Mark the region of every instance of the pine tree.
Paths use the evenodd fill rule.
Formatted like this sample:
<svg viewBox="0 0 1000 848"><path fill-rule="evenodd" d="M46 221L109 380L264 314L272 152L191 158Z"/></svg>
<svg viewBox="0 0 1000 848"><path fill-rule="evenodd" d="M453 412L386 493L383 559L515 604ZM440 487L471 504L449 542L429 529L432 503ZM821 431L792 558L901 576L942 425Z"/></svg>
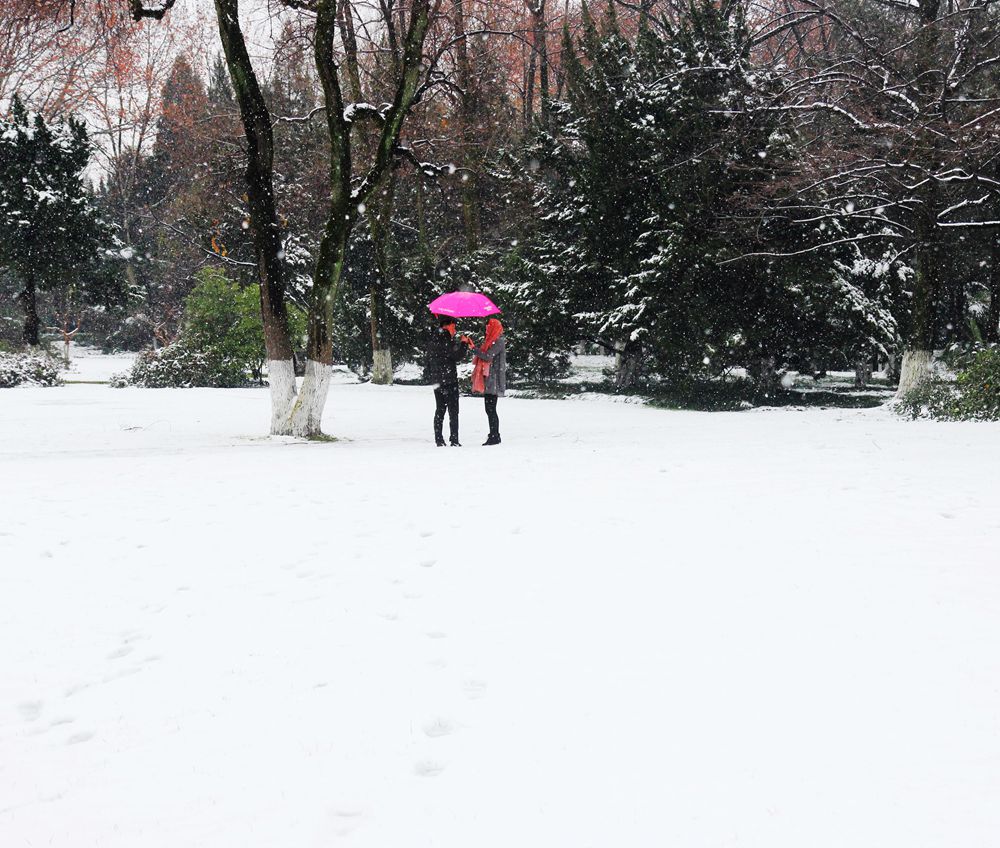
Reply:
<svg viewBox="0 0 1000 848"><path fill-rule="evenodd" d="M127 291L110 267L118 257L112 230L101 218L94 199L83 180L91 150L85 126L75 119L47 122L41 115L30 113L16 97L9 118L0 121L0 265L17 279L21 287L19 299L24 315L23 340L26 345L38 346L40 323L37 295L41 291L61 290L67 295L102 306L120 305Z"/></svg>
<svg viewBox="0 0 1000 848"><path fill-rule="evenodd" d="M773 386L777 368L805 359L817 348L884 350L896 329L874 275L857 248L844 247L795 261L773 259L790 245L823 241L823 233L772 211L776 176L796 161L798 138L789 112L769 107L783 96L781 77L753 63L741 5L699 2L692 5L675 26L641 30L634 39L624 38L610 16L602 36L585 8L581 43L564 36L563 61L567 76L567 102L553 105L552 132L540 134L531 155L542 164L533 176L538 225L525 252L520 296L573 317L556 321L564 346L583 338L618 354L618 388L628 388L643 369L663 374L702 372L714 375L734 365L747 365L765 389Z"/></svg>

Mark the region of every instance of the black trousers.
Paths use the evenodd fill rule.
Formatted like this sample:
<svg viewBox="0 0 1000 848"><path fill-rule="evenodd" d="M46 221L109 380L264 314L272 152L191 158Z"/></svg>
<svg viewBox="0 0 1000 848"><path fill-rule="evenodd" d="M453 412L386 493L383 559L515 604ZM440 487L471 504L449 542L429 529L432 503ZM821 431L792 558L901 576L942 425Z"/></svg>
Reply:
<svg viewBox="0 0 1000 848"><path fill-rule="evenodd" d="M489 435L499 437L499 418L497 412L498 395L493 394L485 394L485 409L489 424Z"/></svg>
<svg viewBox="0 0 1000 848"><path fill-rule="evenodd" d="M449 417L450 438L451 442L457 442L459 438L459 427L458 423L459 407L459 387L455 385L441 385L434 389L436 408L434 418L434 432L436 440L443 440L442 434L444 417L446 409Z"/></svg>

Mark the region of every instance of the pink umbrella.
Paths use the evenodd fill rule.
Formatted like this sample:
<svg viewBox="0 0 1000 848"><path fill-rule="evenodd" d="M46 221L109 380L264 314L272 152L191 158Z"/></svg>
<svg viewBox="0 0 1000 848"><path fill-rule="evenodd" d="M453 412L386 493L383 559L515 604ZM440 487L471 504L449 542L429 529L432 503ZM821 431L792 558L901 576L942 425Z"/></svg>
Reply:
<svg viewBox="0 0 1000 848"><path fill-rule="evenodd" d="M429 310L436 315L445 315L453 317L484 317L500 313L501 311L490 299L481 293L456 291L441 295L428 305Z"/></svg>

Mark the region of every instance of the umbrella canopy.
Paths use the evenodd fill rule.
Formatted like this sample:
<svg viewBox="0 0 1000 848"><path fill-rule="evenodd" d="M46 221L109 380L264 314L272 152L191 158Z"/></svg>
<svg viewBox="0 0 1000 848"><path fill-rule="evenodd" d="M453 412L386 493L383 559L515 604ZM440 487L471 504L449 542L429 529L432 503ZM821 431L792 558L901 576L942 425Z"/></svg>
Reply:
<svg viewBox="0 0 1000 848"><path fill-rule="evenodd" d="M458 318L463 317L485 317L498 314L502 311L487 297L481 293L456 291L441 295L428 305L429 310L435 315L445 315Z"/></svg>

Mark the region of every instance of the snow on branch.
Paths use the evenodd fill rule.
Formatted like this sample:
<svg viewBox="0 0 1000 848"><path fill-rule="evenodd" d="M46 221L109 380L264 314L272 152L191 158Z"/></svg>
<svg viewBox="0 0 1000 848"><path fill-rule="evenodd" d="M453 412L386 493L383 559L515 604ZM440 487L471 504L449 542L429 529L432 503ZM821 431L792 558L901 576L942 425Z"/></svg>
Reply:
<svg viewBox="0 0 1000 848"><path fill-rule="evenodd" d="M954 212L960 209L972 206L980 206L992 196L992 193L988 193L975 200L965 199L943 210L937 215L938 223L942 224L942 219Z"/></svg>
<svg viewBox="0 0 1000 848"><path fill-rule="evenodd" d="M166 14L175 4L177 0L160 0L154 5L147 7L143 0L131 0L132 13L134 21L139 21L145 18L150 18L156 20L162 20Z"/></svg>
<svg viewBox="0 0 1000 848"><path fill-rule="evenodd" d="M453 164L442 165L420 160L409 146L397 145L394 149L394 154L412 163L417 170L427 177L437 177L445 175L452 175L460 171L471 173L470 169L459 168Z"/></svg>
<svg viewBox="0 0 1000 848"><path fill-rule="evenodd" d="M326 110L325 104L314 108L305 115L297 116L278 116L274 118L274 123L307 123L318 114Z"/></svg>
<svg viewBox="0 0 1000 848"><path fill-rule="evenodd" d="M389 104L385 104L380 108L366 102L360 102L358 103L350 103L344 108L343 117L345 123L350 124L358 119L369 118L374 120L380 124L384 124L387 112L391 107Z"/></svg>
<svg viewBox="0 0 1000 848"><path fill-rule="evenodd" d="M846 119L858 130L864 132L874 132L880 130L894 130L898 129L895 125L883 123L868 124L846 109L833 103L822 101L806 104L787 104L776 106L766 106L754 107L743 110L710 110L710 114L718 114L729 116L755 112L769 112L792 111L802 112L813 111L827 111L838 115Z"/></svg>
<svg viewBox="0 0 1000 848"><path fill-rule="evenodd" d="M859 242L874 239L900 239L904 237L900 234L888 232L865 234L833 240L791 252L774 252L764 251L747 253L739 256L719 261L719 266L735 263L746 259L766 257L771 258L787 258L812 253L842 244Z"/></svg>

